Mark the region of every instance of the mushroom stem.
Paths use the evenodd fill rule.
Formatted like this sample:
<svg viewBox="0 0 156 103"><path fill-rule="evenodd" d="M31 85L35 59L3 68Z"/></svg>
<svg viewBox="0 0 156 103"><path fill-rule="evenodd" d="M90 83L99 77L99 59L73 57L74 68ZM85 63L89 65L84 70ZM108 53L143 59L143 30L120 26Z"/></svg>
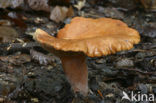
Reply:
<svg viewBox="0 0 156 103"><path fill-rule="evenodd" d="M83 55L84 56L80 55L75 55L77 56L73 55L75 56L65 56L61 57L61 59L64 71L67 78L71 85L71 86L75 93L78 92L85 96L87 95L88 91L88 73L87 66L85 60L86 57Z"/></svg>

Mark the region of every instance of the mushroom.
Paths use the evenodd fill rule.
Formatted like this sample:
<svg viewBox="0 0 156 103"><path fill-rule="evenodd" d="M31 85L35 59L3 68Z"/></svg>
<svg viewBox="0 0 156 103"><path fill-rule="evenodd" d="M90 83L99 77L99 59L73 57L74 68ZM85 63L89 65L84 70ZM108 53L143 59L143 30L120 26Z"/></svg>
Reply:
<svg viewBox="0 0 156 103"><path fill-rule="evenodd" d="M124 23L122 21L109 18L102 18L96 19L80 17L76 17L72 19L70 24L66 24L65 27L58 32L57 37L50 36L49 34L44 31L40 29L37 29L34 35L34 39L39 42L42 46L44 48L57 56L61 59L62 65L66 76L74 92L78 92L84 95L84 96L87 95L88 91L88 72L86 62L86 56L92 57L96 57L105 56L109 54L113 54L122 50L128 50L132 48L133 48L133 44L135 44L139 43L140 39L139 33L135 30L131 28L130 28Z"/></svg>

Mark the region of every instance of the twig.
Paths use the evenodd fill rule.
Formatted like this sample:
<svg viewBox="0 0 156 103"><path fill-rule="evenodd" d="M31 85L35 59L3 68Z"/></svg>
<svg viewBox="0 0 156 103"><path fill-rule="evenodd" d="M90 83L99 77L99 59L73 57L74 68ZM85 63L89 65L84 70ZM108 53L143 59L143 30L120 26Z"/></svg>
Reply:
<svg viewBox="0 0 156 103"><path fill-rule="evenodd" d="M142 71L138 69L134 68L128 69L130 68L122 69L124 68L119 68L119 70L124 70L137 72L142 74L149 75L156 75L156 72L148 72Z"/></svg>
<svg viewBox="0 0 156 103"><path fill-rule="evenodd" d="M29 50L34 47L40 47L40 45L36 42L29 42L27 43L13 43L9 44L9 43L0 44L0 52L1 54L0 55L5 54L9 52L16 51L22 51Z"/></svg>
<svg viewBox="0 0 156 103"><path fill-rule="evenodd" d="M103 100L104 98L100 90L97 90L98 93Z"/></svg>

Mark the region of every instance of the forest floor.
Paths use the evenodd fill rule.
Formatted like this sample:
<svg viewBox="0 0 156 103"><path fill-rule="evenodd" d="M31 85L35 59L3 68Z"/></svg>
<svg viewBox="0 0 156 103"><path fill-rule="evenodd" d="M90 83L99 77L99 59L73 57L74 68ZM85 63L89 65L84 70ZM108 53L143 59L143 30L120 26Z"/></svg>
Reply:
<svg viewBox="0 0 156 103"><path fill-rule="evenodd" d="M128 26L134 28L140 32L141 38L141 42L135 46L132 50L119 52L115 54L96 58L92 58L88 57L87 62L89 73L89 95L86 97L75 97L65 76L59 58L55 57L53 54L49 53L43 49L33 40L32 35L36 28L40 28L48 32L52 35L55 36L58 30L71 20L70 16L58 23L54 21L49 19L49 14L45 12L35 11L36 10L28 11L17 9L13 9L9 8L5 9L0 9L0 34L0 56L0 103L155 103L156 101L156 13L146 10L139 4L121 4L105 3L101 1L97 0L92 1L98 1L97 3L93 2L87 2L84 6L81 11L78 11L77 8L73 8L74 16L81 16L94 18L107 17L121 20L128 24ZM138 95L145 94L151 94L155 95L155 102L144 101L130 101L126 99L122 100L123 92L128 93L126 94L131 95L132 91ZM9 12L12 15L16 15L16 18L8 16Z"/></svg>

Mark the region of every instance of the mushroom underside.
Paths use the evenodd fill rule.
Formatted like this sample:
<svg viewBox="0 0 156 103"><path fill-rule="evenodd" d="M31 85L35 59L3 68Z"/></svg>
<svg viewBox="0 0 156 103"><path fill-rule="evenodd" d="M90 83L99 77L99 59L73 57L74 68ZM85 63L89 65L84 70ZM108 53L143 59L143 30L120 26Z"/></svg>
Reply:
<svg viewBox="0 0 156 103"><path fill-rule="evenodd" d="M40 29L37 29L35 34L34 37L39 43L43 45L44 49L46 45L46 47L50 47L47 49L54 48L56 50L66 52L82 52L86 55L90 57L95 57L104 56L109 54L113 54L119 51L125 50L129 50L129 49L133 48L133 44L137 44L140 40L140 37L138 35L126 36L107 36L105 37L99 36L86 39L61 39L50 36L49 34Z"/></svg>

